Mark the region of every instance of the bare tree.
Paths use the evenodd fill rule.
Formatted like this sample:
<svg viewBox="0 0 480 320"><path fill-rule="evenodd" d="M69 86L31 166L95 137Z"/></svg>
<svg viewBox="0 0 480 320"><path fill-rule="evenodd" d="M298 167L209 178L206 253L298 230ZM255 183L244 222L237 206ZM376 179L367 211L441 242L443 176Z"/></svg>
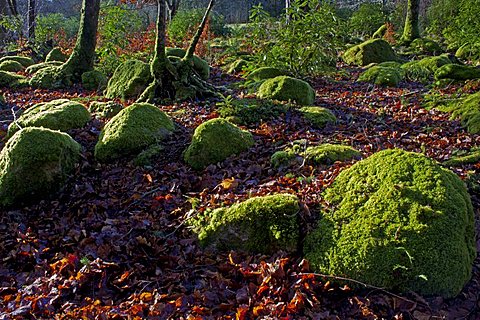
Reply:
<svg viewBox="0 0 480 320"><path fill-rule="evenodd" d="M32 42L35 40L35 28L36 8L36 1L34 0L28 0L28 9L27 7L28 15L28 33L27 31L29 41Z"/></svg>

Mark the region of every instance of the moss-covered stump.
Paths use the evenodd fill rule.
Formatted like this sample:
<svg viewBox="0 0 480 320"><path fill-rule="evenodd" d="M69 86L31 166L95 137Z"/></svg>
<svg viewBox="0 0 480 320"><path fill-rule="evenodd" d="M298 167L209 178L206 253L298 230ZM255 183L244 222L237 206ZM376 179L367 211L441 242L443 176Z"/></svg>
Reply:
<svg viewBox="0 0 480 320"><path fill-rule="evenodd" d="M332 164L338 161L347 161L355 159L359 159L362 157L362 153L349 146L342 145L328 144L323 144L321 145L308 147L304 152L304 156L307 161L314 164Z"/></svg>
<svg viewBox="0 0 480 320"><path fill-rule="evenodd" d="M311 86L305 81L287 76L279 76L274 78L268 79L259 87L257 95L261 98L285 101L293 101L300 105L312 105L315 100L315 92Z"/></svg>
<svg viewBox="0 0 480 320"><path fill-rule="evenodd" d="M308 107L303 107L299 109L302 114L311 124L313 126L320 129L325 127L328 123L335 123L337 119L333 113L328 109L322 107L314 106L306 106Z"/></svg>
<svg viewBox="0 0 480 320"><path fill-rule="evenodd" d="M378 153L341 172L334 182L324 193L324 198L332 207L332 211L323 213L316 229L307 236L304 251L314 270L323 273L344 276L390 290L413 291L426 295L439 295L452 298L459 293L471 275L472 264L476 255L473 208L464 183L452 172L439 166L436 162L422 155L399 150L387 150Z"/></svg>
<svg viewBox="0 0 480 320"><path fill-rule="evenodd" d="M210 76L210 66L207 61L201 58L194 54L193 59L193 68L196 73L204 80L208 80ZM168 57L172 57L183 58L187 51L181 48L166 48L165 52Z"/></svg>
<svg viewBox="0 0 480 320"><path fill-rule="evenodd" d="M81 77L83 87L87 90L95 90L99 91L105 89L107 84L107 77L101 72L97 70L94 70L83 73Z"/></svg>
<svg viewBox="0 0 480 320"><path fill-rule="evenodd" d="M174 124L170 118L163 112L153 105L146 103L136 103L122 110L108 122L102 131L95 147L95 157L100 161L105 162L119 158L126 155L137 154L152 145L157 144L164 139L174 131Z"/></svg>
<svg viewBox="0 0 480 320"><path fill-rule="evenodd" d="M381 39L372 39L367 41L353 47L347 50L343 55L343 59L346 63L356 65L363 66L367 65L371 63L379 63L389 61L394 61L398 60L397 56L390 45L385 41Z"/></svg>
<svg viewBox="0 0 480 320"><path fill-rule="evenodd" d="M16 61L10 60L8 60L1 63L0 64L0 71L17 72L18 72L24 69L24 66L18 62Z"/></svg>
<svg viewBox="0 0 480 320"><path fill-rule="evenodd" d="M398 68L386 67L378 65L370 68L365 71L359 76L358 81L361 82L368 82L376 85L383 86L394 87L398 86L402 78L402 69Z"/></svg>
<svg viewBox="0 0 480 320"><path fill-rule="evenodd" d="M401 66L405 74L405 78L414 81L427 82L432 80L436 71L444 65L451 64L452 62L447 55L440 55L442 56L428 57L420 60L408 62Z"/></svg>
<svg viewBox="0 0 480 320"><path fill-rule="evenodd" d="M200 170L210 165L227 159L229 156L240 153L254 145L254 139L250 133L239 128L225 119L218 118L206 121L196 128L190 145L184 154L184 161L196 170Z"/></svg>
<svg viewBox="0 0 480 320"><path fill-rule="evenodd" d="M100 118L111 118L118 114L123 108L124 107L120 104L113 101L103 102L98 101L94 101L90 103L89 109L92 114Z"/></svg>
<svg viewBox="0 0 480 320"><path fill-rule="evenodd" d="M118 66L108 83L105 95L108 99L118 98L124 99L133 98L137 98L145 89L152 80L149 64L143 62L138 60L129 60Z"/></svg>
<svg viewBox="0 0 480 320"><path fill-rule="evenodd" d="M15 88L26 86L28 85L28 80L26 77L11 72L5 71L0 71L0 87L4 87Z"/></svg>
<svg viewBox="0 0 480 320"><path fill-rule="evenodd" d="M61 132L43 128L26 128L17 132L6 144L0 153L0 206L7 206L14 205L22 201L30 201L47 195L58 190L63 184L68 176L73 170L80 157L80 145L68 135Z"/></svg>
<svg viewBox="0 0 480 320"><path fill-rule="evenodd" d="M22 66L26 68L34 64L35 63L33 59L29 57L21 56L5 56L1 58L0 59L0 63L2 63L5 61L15 61L21 64Z"/></svg>
<svg viewBox="0 0 480 320"><path fill-rule="evenodd" d="M33 74L42 69L47 67L58 66L62 65L62 62L56 61L52 61L48 62L44 62L32 65L25 69L26 73L31 74Z"/></svg>
<svg viewBox="0 0 480 320"><path fill-rule="evenodd" d="M417 38L410 43L410 49L414 51L417 54L422 54L437 55L443 53L443 49L441 47L436 41L426 38Z"/></svg>
<svg viewBox="0 0 480 320"><path fill-rule="evenodd" d="M284 193L262 197L255 197L227 208L222 208L207 212L204 216L199 217L192 223L196 226L195 231L198 235L201 244L220 251L239 250L252 253L258 253L271 254L281 250L288 252L293 252L297 250L299 238L299 231L298 214L300 210L298 197Z"/></svg>
<svg viewBox="0 0 480 320"><path fill-rule="evenodd" d="M267 121L278 117L287 112L288 106L280 103L276 103L268 100L246 98L242 99L236 99L228 103L221 103L217 104L218 108L217 111L221 117L225 118L230 121L237 124L243 124L245 125L258 123L262 121Z"/></svg>
<svg viewBox="0 0 480 320"><path fill-rule="evenodd" d="M91 120L91 116L89 112L83 104L65 99L52 100L54 101L35 104L35 105L28 109L18 117L17 121L11 124L8 129L8 137L12 136L17 131L21 128L32 127L42 127L54 130L66 131L77 128L81 128L86 125L87 122Z"/></svg>
<svg viewBox="0 0 480 320"><path fill-rule="evenodd" d="M231 74L243 72L242 71L247 68L249 63L247 60L241 59L237 59L228 65L228 69L227 72Z"/></svg>
<svg viewBox="0 0 480 320"><path fill-rule="evenodd" d="M470 66L455 64L446 64L436 70L435 75L436 80L448 79L464 81L465 80L476 79L480 79L480 68Z"/></svg>
<svg viewBox="0 0 480 320"><path fill-rule="evenodd" d="M68 55L64 54L61 49L60 47L55 47L48 53L46 57L45 62L50 62L54 61L63 62L67 61L68 57Z"/></svg>
<svg viewBox="0 0 480 320"><path fill-rule="evenodd" d="M247 75L247 79L250 80L256 81L260 81L273 78L280 76L284 76L289 74L285 71L277 68L269 67L263 67L256 69Z"/></svg>

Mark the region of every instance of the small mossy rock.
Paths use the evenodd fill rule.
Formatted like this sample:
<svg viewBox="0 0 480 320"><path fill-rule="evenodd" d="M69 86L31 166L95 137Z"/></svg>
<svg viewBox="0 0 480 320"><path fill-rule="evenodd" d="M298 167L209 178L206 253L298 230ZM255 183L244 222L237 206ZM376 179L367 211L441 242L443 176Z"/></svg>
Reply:
<svg viewBox="0 0 480 320"><path fill-rule="evenodd" d="M218 108L217 111L221 117L228 119L235 123L248 125L249 124L255 124L264 121L268 121L278 117L286 113L289 108L287 105L277 103L267 100L248 98L236 99L228 103L217 103Z"/></svg>
<svg viewBox="0 0 480 320"><path fill-rule="evenodd" d="M103 102L97 101L93 101L92 103L91 101L89 108L91 113L101 118L111 118L118 114L123 108L123 106L122 105L118 103L113 101Z"/></svg>
<svg viewBox="0 0 480 320"><path fill-rule="evenodd" d="M38 71L44 68L49 67L53 67L62 65L64 63L57 61L52 61L48 62L44 62L32 65L25 69L26 73L30 74L34 74Z"/></svg>
<svg viewBox="0 0 480 320"><path fill-rule="evenodd" d="M200 77L204 80L205 80L209 79L210 75L210 66L208 62L194 54L192 60L193 58L194 71L197 72ZM166 54L169 58L172 57L177 57L181 59L182 58L186 55L186 50L185 50L181 48L166 48Z"/></svg>
<svg viewBox="0 0 480 320"><path fill-rule="evenodd" d="M402 78L402 69L398 68L386 67L378 65L369 68L360 75L358 79L359 82L368 82L376 85L383 86L394 87L398 86Z"/></svg>
<svg viewBox="0 0 480 320"><path fill-rule="evenodd" d="M227 159L229 156L240 153L254 145L254 139L250 133L242 130L233 124L226 120L221 118L217 118L206 121L196 128L191 143L184 154L184 159L194 170L201 170L210 165Z"/></svg>
<svg viewBox="0 0 480 320"><path fill-rule="evenodd" d="M311 86L305 81L287 76L281 76L265 80L259 88L257 94L260 98L284 101L293 101L300 105L313 105L315 98L315 92Z"/></svg>
<svg viewBox="0 0 480 320"><path fill-rule="evenodd" d="M128 60L117 67L114 73L108 82L105 96L110 99L117 98L125 99L138 97L152 81L149 64L143 62L139 60Z"/></svg>
<svg viewBox="0 0 480 320"><path fill-rule="evenodd" d="M158 143L164 139L174 131L175 127L173 122L167 115L152 104L144 103L135 103L123 109L106 124L100 135L99 140L95 147L95 156L97 160L104 162L120 158L125 155L136 154L153 145Z"/></svg>
<svg viewBox="0 0 480 320"><path fill-rule="evenodd" d="M437 55L443 53L443 49L441 47L436 41L426 38L417 38L410 43L410 47L415 53L420 54L424 54Z"/></svg>
<svg viewBox="0 0 480 320"><path fill-rule="evenodd" d="M277 151L271 156L270 163L272 167L277 168L288 167L294 163L299 157L298 156L294 150L290 148L288 148L285 150Z"/></svg>
<svg viewBox="0 0 480 320"><path fill-rule="evenodd" d="M67 61L68 57L68 55L64 54L61 49L62 48L56 47L55 47L48 53L46 57L45 62L50 62L54 61L63 62Z"/></svg>
<svg viewBox="0 0 480 320"><path fill-rule="evenodd" d="M21 56L5 56L1 58L0 59L0 63L2 63L5 61L15 61L21 64L22 66L26 68L34 64L35 63L33 59L29 57Z"/></svg>
<svg viewBox="0 0 480 320"><path fill-rule="evenodd" d="M435 75L435 79L438 80L444 79L461 80L459 81L474 79L480 79L480 68L470 66L455 64L446 64L436 70Z"/></svg>
<svg viewBox="0 0 480 320"><path fill-rule="evenodd" d="M269 67L262 67L257 69L256 69L250 73L247 77L248 80L259 81L274 78L278 76L284 76L289 74L287 72L277 68Z"/></svg>
<svg viewBox="0 0 480 320"><path fill-rule="evenodd" d="M72 85L72 82L69 76L65 75L61 67L52 65L39 70L30 78L29 82L30 86L35 88L48 89L55 89L67 87Z"/></svg>
<svg viewBox="0 0 480 320"><path fill-rule="evenodd" d="M34 127L42 127L62 131L67 131L72 129L81 128L85 126L87 122L91 120L91 116L89 112L83 104L65 99L59 99L48 102L38 103L28 109L18 117L17 121L11 124L8 129L8 136L11 137L19 128Z"/></svg>
<svg viewBox="0 0 480 320"><path fill-rule="evenodd" d="M10 72L4 71L0 71L0 87L4 87L15 88L22 87L28 85L28 80L26 77Z"/></svg>
<svg viewBox="0 0 480 320"><path fill-rule="evenodd" d="M158 156L163 152L164 148L160 145L152 145L140 153L133 161L136 166L146 167L147 166L151 166L153 162L153 159Z"/></svg>
<svg viewBox="0 0 480 320"><path fill-rule="evenodd" d="M355 159L359 159L362 157L362 153L349 146L332 144L323 144L321 145L308 147L304 152L304 156L307 161L314 164L332 164L338 161L349 161Z"/></svg>
<svg viewBox="0 0 480 320"><path fill-rule="evenodd" d="M101 72L97 70L94 70L83 73L81 77L83 87L87 90L103 90L106 88L107 82L107 77Z"/></svg>
<svg viewBox="0 0 480 320"><path fill-rule="evenodd" d="M353 47L349 49L343 54L343 58L346 63L356 65L363 66L367 65L371 63L379 63L387 61L394 61L398 60L397 56L390 45L385 41L381 39L372 39L367 41Z"/></svg>
<svg viewBox="0 0 480 320"><path fill-rule="evenodd" d="M377 153L341 172L334 182L324 193L324 198L334 210L323 213L316 229L306 237L304 252L314 270L325 274L340 275L389 290L413 291L423 295L439 295L447 298L456 296L471 277L472 264L476 256L476 250L473 207L465 186L460 178L434 161L422 155L401 150L386 150Z"/></svg>
<svg viewBox="0 0 480 320"><path fill-rule="evenodd" d="M277 194L261 197L255 197L227 208L221 208L205 213L204 217L197 218L194 223L197 227L195 231L198 235L201 244L220 251L239 250L251 253L271 254L281 250L294 253L297 249L300 235L299 228L299 215L300 210L299 201L296 196L288 194Z"/></svg>
<svg viewBox="0 0 480 320"><path fill-rule="evenodd" d="M80 157L81 146L67 134L43 128L37 128L33 127L20 130L8 141L0 153L0 206L7 206L14 205L22 201L30 201L57 191L63 184L68 176L73 170Z"/></svg>
<svg viewBox="0 0 480 320"><path fill-rule="evenodd" d="M247 60L243 59L238 59L234 61L229 65L228 70L227 72L231 74L238 73L242 72L248 65L249 63Z"/></svg>
<svg viewBox="0 0 480 320"><path fill-rule="evenodd" d="M0 64L0 71L17 72L18 72L24 69L23 65L16 61L10 60L8 60L1 63Z"/></svg>
<svg viewBox="0 0 480 320"><path fill-rule="evenodd" d="M299 109L303 116L315 127L320 129L325 127L328 123L335 123L337 119L333 113L329 110L325 108L316 106L306 106L308 107L303 107Z"/></svg>
<svg viewBox="0 0 480 320"><path fill-rule="evenodd" d="M427 57L420 60L408 62L401 66L405 74L405 78L415 81L427 82L433 79L434 75L438 68L442 66L447 64L451 64L452 62L447 55L442 55L438 56L432 57Z"/></svg>

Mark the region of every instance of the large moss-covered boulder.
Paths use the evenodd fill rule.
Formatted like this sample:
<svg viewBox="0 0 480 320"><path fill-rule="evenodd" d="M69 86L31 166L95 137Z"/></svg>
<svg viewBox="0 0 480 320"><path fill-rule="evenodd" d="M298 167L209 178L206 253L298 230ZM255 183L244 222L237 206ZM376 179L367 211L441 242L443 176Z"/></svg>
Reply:
<svg viewBox="0 0 480 320"><path fill-rule="evenodd" d="M395 53L390 45L385 41L381 39L372 39L367 41L353 47L349 49L343 54L343 58L346 63L356 65L363 66L367 65L371 63L379 63L387 61L395 61L398 59Z"/></svg>
<svg viewBox="0 0 480 320"><path fill-rule="evenodd" d="M480 68L465 65L453 64L446 64L437 69L435 73L435 79L438 80L444 79L461 80L459 81L474 79L480 79Z"/></svg>
<svg viewBox="0 0 480 320"><path fill-rule="evenodd" d="M67 61L68 57L68 55L64 54L61 49L60 47L55 47L48 53L46 57L45 62L50 62L54 61L63 62Z"/></svg>
<svg viewBox="0 0 480 320"><path fill-rule="evenodd" d="M191 167L197 170L203 169L209 165L222 161L230 156L244 151L251 147L254 143L252 135L248 132L242 130L233 124L226 120L221 118L215 118L207 121L197 127L194 133L191 144L185 152L184 159Z"/></svg>
<svg viewBox="0 0 480 320"><path fill-rule="evenodd" d="M308 107L303 107L299 109L303 116L315 127L320 129L325 127L328 123L335 123L337 119L333 113L328 109L322 107L314 106L306 106Z"/></svg>
<svg viewBox="0 0 480 320"><path fill-rule="evenodd" d="M51 65L40 69L33 74L29 81L30 86L35 88L48 89L55 89L67 87L72 85L71 77L66 75L62 70L60 66Z"/></svg>
<svg viewBox="0 0 480 320"><path fill-rule="evenodd" d="M108 82L107 88L105 94L106 97L110 99L117 98L125 99L138 97L145 89L152 80L149 64L143 62L138 60L129 60L118 66L114 73Z"/></svg>
<svg viewBox="0 0 480 320"><path fill-rule="evenodd" d="M62 62L56 61L51 61L49 62L44 62L32 65L27 68L26 69L25 71L29 74L34 74L41 69L48 67L57 66L59 66L63 64Z"/></svg>
<svg viewBox="0 0 480 320"><path fill-rule="evenodd" d="M19 63L24 67L26 68L35 63L33 59L29 57L21 56L5 56L1 58L0 59L0 63L2 63L5 61L15 61Z"/></svg>
<svg viewBox="0 0 480 320"><path fill-rule="evenodd" d="M5 71L0 71L0 87L4 87L15 88L22 87L28 85L28 80L26 77L11 72Z"/></svg>
<svg viewBox="0 0 480 320"><path fill-rule="evenodd" d="M207 61L206 61L202 59L196 55L193 55L193 57L194 71L198 73L198 74L202 79L207 80L210 76L210 67ZM183 58L187 51L181 48L166 48L165 52L168 57L172 57Z"/></svg>
<svg viewBox="0 0 480 320"><path fill-rule="evenodd" d="M81 146L67 134L43 128L26 128L17 132L6 144L0 153L0 206L10 206L25 200L29 201L49 194L58 190L72 172L80 156Z"/></svg>
<svg viewBox="0 0 480 320"><path fill-rule="evenodd" d="M285 71L277 68L269 67L263 67L256 69L247 75L247 79L250 80L256 81L260 81L273 78L280 76L284 76L289 74Z"/></svg>
<svg viewBox="0 0 480 320"><path fill-rule="evenodd" d="M95 157L100 161L104 162L116 159L126 155L137 154L150 146L158 143L164 139L175 130L174 124L170 118L163 112L153 105L146 103L135 103L121 111L108 122L102 131L95 147Z"/></svg>
<svg viewBox="0 0 480 320"><path fill-rule="evenodd" d="M19 128L32 127L42 127L54 130L66 131L77 128L81 128L86 125L87 122L91 120L91 116L89 112L83 104L65 99L59 99L48 102L38 103L28 109L18 117L17 121L11 124L8 129L8 136L12 136Z"/></svg>
<svg viewBox="0 0 480 320"><path fill-rule="evenodd" d="M270 254L281 250L289 252L293 252L297 250L300 235L298 214L300 210L298 197L288 194L279 194L262 197L255 197L227 208L221 208L208 212L203 216L197 217L193 224L196 226L195 230L202 245L221 251L238 250L254 253Z"/></svg>
<svg viewBox="0 0 480 320"><path fill-rule="evenodd" d="M359 159L362 157L362 153L353 148L349 146L342 145L330 144L326 143L321 145L308 147L303 154L306 160L314 164L332 164L337 161L349 161L353 159Z"/></svg>
<svg viewBox="0 0 480 320"><path fill-rule="evenodd" d="M435 73L438 69L444 65L451 64L452 62L447 55L442 55L438 56L432 57L427 57L420 60L413 61L405 63L401 67L403 70L407 79L414 81L427 82L433 79Z"/></svg>
<svg viewBox="0 0 480 320"><path fill-rule="evenodd" d="M378 65L370 68L365 71L359 76L358 81L361 82L368 82L376 85L383 86L395 87L399 85L399 84L402 79L402 69L398 68L390 67L386 67Z"/></svg>
<svg viewBox="0 0 480 320"><path fill-rule="evenodd" d="M313 105L315 98L315 92L311 86L305 81L287 76L279 76L274 78L268 79L259 87L257 95L261 98L271 99L285 101L293 101L300 105Z"/></svg>
<svg viewBox="0 0 480 320"><path fill-rule="evenodd" d="M16 61L10 60L8 60L1 63L0 64L0 71L17 72L18 72L24 69L23 65Z"/></svg>
<svg viewBox="0 0 480 320"><path fill-rule="evenodd" d="M458 294L471 276L472 264L476 256L476 248L474 228L474 215L471 201L464 184L460 178L434 161L422 155L401 150L388 150L379 152L341 172L332 185L324 192L324 199L331 204L332 210L323 213L316 229L307 236L304 251L314 270L322 273L344 276L390 290L413 291L426 295L437 295L452 297Z"/></svg>
<svg viewBox="0 0 480 320"><path fill-rule="evenodd" d="M83 87L87 90L103 90L106 88L107 82L107 77L101 72L97 70L94 70L83 73L81 77Z"/></svg>

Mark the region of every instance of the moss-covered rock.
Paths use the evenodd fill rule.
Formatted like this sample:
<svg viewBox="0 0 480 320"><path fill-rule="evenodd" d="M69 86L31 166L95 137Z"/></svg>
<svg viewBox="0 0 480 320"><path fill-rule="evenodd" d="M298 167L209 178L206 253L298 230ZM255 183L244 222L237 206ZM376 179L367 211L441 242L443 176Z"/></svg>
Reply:
<svg viewBox="0 0 480 320"><path fill-rule="evenodd" d="M108 83L105 95L108 99L118 98L125 99L138 97L152 81L149 64L143 62L138 60L129 60L118 66Z"/></svg>
<svg viewBox="0 0 480 320"><path fill-rule="evenodd" d="M287 76L280 76L271 79L267 79L259 88L257 95L261 98L271 99L285 101L293 101L300 105L313 105L315 98L315 92L311 86L307 82Z"/></svg>
<svg viewBox="0 0 480 320"><path fill-rule="evenodd" d="M471 276L472 264L476 255L473 208L464 183L452 172L439 166L436 162L422 155L398 150L388 150L377 153L341 172L332 185L325 191L324 198L333 207L332 211L323 213L316 229L307 236L304 251L314 270L323 273L344 276L390 290L413 291L426 295L440 295L448 298L457 295Z"/></svg>
<svg viewBox="0 0 480 320"><path fill-rule="evenodd" d="M402 65L403 70L407 79L414 81L427 82L432 80L437 69L444 65L452 63L447 55L440 55L442 56L428 57L424 58L420 60L408 62Z"/></svg>
<svg viewBox="0 0 480 320"><path fill-rule="evenodd" d="M108 122L102 131L95 147L95 157L100 161L104 162L116 159L126 155L137 154L148 147L158 143L172 133L175 127L171 119L163 112L153 105L146 103L135 103L121 111Z"/></svg>
<svg viewBox="0 0 480 320"><path fill-rule="evenodd" d="M231 74L243 72L249 64L249 63L247 60L243 59L238 59L229 64L227 72Z"/></svg>
<svg viewBox="0 0 480 320"><path fill-rule="evenodd" d="M194 71L203 79L206 80L210 77L210 66L206 60L202 59L196 55L194 55L193 58ZM183 58L187 51L181 48L166 48L166 54L170 59L170 57L174 57Z"/></svg>
<svg viewBox="0 0 480 320"><path fill-rule="evenodd" d="M218 108L217 111L220 116L229 120L234 123L243 124L247 125L261 122L262 121L267 121L278 117L286 113L289 108L283 104L273 102L268 100L247 98L243 99L235 99L228 103L217 103Z"/></svg>
<svg viewBox="0 0 480 320"><path fill-rule="evenodd" d="M28 109L18 117L17 121L11 124L8 129L8 136L11 136L21 128L32 127L42 127L54 130L66 131L77 128L82 128L87 122L91 120L91 115L83 104L65 99L52 100L54 101L35 104L35 105Z"/></svg>
<svg viewBox="0 0 480 320"><path fill-rule="evenodd" d="M10 206L25 200L30 201L39 197L46 196L60 188L73 169L80 157L80 145L67 134L43 128L26 128L17 132L6 144L0 153L0 206Z"/></svg>
<svg viewBox="0 0 480 320"><path fill-rule="evenodd" d="M107 82L107 77L101 72L97 70L94 70L83 73L81 77L83 87L87 90L103 90L106 88Z"/></svg>
<svg viewBox="0 0 480 320"><path fill-rule="evenodd" d="M455 64L446 64L437 69L435 73L435 79L438 80L444 79L461 80L459 81L474 79L480 79L480 68L470 66Z"/></svg>
<svg viewBox="0 0 480 320"><path fill-rule="evenodd" d="M363 66L367 65L371 63L379 63L387 61L394 61L398 60L397 56L390 45L385 41L381 39L372 39L367 41L353 47L349 49L343 54L343 58L346 63L356 65Z"/></svg>
<svg viewBox="0 0 480 320"><path fill-rule="evenodd" d="M325 127L328 123L335 123L337 119L333 113L329 110L325 108L316 106L306 106L308 107L303 107L299 109L303 116L315 127L320 129Z"/></svg>
<svg viewBox="0 0 480 320"><path fill-rule="evenodd" d="M480 133L480 92L476 92L478 93L472 94L461 100L457 104L452 104L450 108L445 111L451 112L451 119L460 118L463 126L472 134L476 134Z"/></svg>
<svg viewBox="0 0 480 320"><path fill-rule="evenodd" d="M275 168L289 167L299 159L301 159L297 154L294 149L290 148L286 148L288 149L277 151L271 156L270 161L271 166Z"/></svg>
<svg viewBox="0 0 480 320"><path fill-rule="evenodd" d="M275 77L288 75L289 74L285 71L277 68L269 67L263 67L256 69L247 75L247 79L249 80L258 81L262 81L268 79L275 78Z"/></svg>
<svg viewBox="0 0 480 320"><path fill-rule="evenodd" d="M103 102L97 101L93 101L92 103L91 101L89 108L91 113L98 117L103 118L111 118L118 114L123 108L124 107L120 104L113 101Z"/></svg>
<svg viewBox="0 0 480 320"><path fill-rule="evenodd" d="M50 62L54 61L63 62L67 61L68 57L68 55L64 54L61 49L60 47L55 47L48 53L46 57L45 62Z"/></svg>
<svg viewBox="0 0 480 320"><path fill-rule="evenodd" d="M417 38L410 43L410 49L411 49L417 54L422 54L437 55L443 53L443 49L441 47L436 41L426 38Z"/></svg>
<svg viewBox="0 0 480 320"><path fill-rule="evenodd" d="M467 164L473 164L479 162L480 162L480 149L473 149L471 150L465 154L452 156L449 160L448 160L442 163L445 165L450 166L461 166Z"/></svg>
<svg viewBox="0 0 480 320"><path fill-rule="evenodd" d="M16 61L10 60L8 60L1 63L0 64L0 71L17 72L18 72L24 69L23 65Z"/></svg>
<svg viewBox="0 0 480 320"><path fill-rule="evenodd" d="M30 74L34 74L35 73L41 69L48 67L51 67L58 66L62 65L62 62L56 61L52 61L48 62L44 62L32 65L25 69L26 73Z"/></svg>
<svg viewBox="0 0 480 320"><path fill-rule="evenodd" d="M56 66L52 65L52 66L45 67L40 69L30 78L29 82L30 86L35 88L50 89L57 89L73 85L70 77L66 76L61 69L60 66Z"/></svg>
<svg viewBox="0 0 480 320"><path fill-rule="evenodd" d="M190 145L184 154L184 160L193 168L197 170L203 169L209 165L222 161L230 156L244 151L251 147L254 143L253 137L250 133L239 128L225 119L218 118L206 121L196 128Z"/></svg>
<svg viewBox="0 0 480 320"><path fill-rule="evenodd" d="M21 56L5 56L1 58L0 59L0 63L2 63L5 61L15 61L19 63L24 67L26 68L35 63L33 59L29 57Z"/></svg>
<svg viewBox="0 0 480 320"><path fill-rule="evenodd" d="M362 157L362 153L349 146L332 144L320 144L322 145L308 147L304 152L304 156L307 161L314 164L332 164L337 161L348 161L354 159L359 159Z"/></svg>
<svg viewBox="0 0 480 320"><path fill-rule="evenodd" d="M0 87L4 87L15 88L22 87L28 85L28 80L26 77L10 72L4 71L0 71Z"/></svg>
<svg viewBox="0 0 480 320"><path fill-rule="evenodd" d="M238 250L254 253L270 254L282 250L288 252L293 252L297 250L300 235L299 228L299 201L296 196L287 194L278 194L262 197L255 197L227 208L222 208L207 212L204 216L199 217L194 221L195 229L202 245L221 251Z"/></svg>
<svg viewBox="0 0 480 320"><path fill-rule="evenodd" d="M359 82L367 82L378 85L383 86L395 87L399 85L399 84L402 79L402 74L403 72L401 68L386 67L378 65L369 68L360 75L358 79Z"/></svg>

